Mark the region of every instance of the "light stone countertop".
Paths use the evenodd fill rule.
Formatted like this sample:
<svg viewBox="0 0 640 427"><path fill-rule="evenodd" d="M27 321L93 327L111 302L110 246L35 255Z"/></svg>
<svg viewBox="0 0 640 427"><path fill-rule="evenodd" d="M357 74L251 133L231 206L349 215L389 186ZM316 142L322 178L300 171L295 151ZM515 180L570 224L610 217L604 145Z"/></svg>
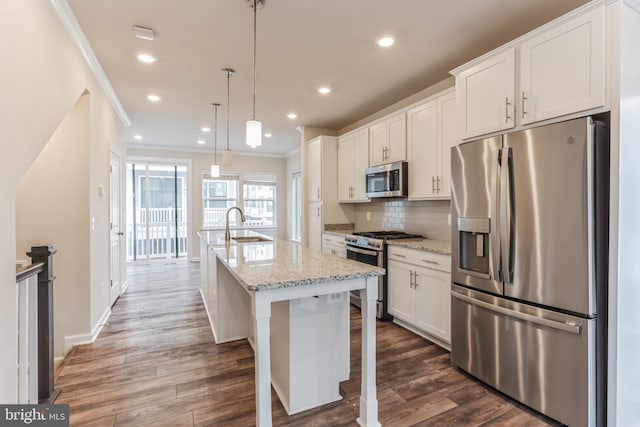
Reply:
<svg viewBox="0 0 640 427"><path fill-rule="evenodd" d="M228 242L224 242L224 231L209 231L203 230L199 234L209 247L226 266L243 287L249 291L256 291L310 285L350 279L377 276L385 274L385 269L327 254L304 247L300 244L271 238L249 230L232 230L230 236L258 236L271 239L265 242L238 243L232 240Z"/></svg>
<svg viewBox="0 0 640 427"><path fill-rule="evenodd" d="M410 239L405 240L393 240L388 242L389 246L390 245L398 246L413 249L448 255L451 255L451 245L450 241L440 240L424 239L418 240Z"/></svg>

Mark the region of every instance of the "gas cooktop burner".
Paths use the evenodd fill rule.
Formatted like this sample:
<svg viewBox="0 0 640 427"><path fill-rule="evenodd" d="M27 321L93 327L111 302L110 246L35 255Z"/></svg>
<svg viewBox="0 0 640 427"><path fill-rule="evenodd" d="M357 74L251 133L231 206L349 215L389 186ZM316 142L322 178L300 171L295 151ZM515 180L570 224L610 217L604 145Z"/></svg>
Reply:
<svg viewBox="0 0 640 427"><path fill-rule="evenodd" d="M372 238L388 240L401 239L420 238L424 237L420 235L410 234L398 231L368 231L366 232L353 232L354 235Z"/></svg>

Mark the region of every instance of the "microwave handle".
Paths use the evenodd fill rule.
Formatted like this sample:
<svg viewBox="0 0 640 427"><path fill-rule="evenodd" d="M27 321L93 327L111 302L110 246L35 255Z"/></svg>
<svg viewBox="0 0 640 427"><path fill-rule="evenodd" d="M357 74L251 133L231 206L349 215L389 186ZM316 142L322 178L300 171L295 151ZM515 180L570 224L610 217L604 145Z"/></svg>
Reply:
<svg viewBox="0 0 640 427"><path fill-rule="evenodd" d="M394 179L394 175L393 170L390 170L386 172L387 176L387 182L388 188L387 186L386 191L393 191L393 190L395 187Z"/></svg>

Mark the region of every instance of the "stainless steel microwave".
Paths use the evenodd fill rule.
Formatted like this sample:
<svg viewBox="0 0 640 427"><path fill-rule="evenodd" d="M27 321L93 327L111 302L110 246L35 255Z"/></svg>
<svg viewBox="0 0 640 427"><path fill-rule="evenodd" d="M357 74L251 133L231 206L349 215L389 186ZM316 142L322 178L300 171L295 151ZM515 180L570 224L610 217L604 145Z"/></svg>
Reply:
<svg viewBox="0 0 640 427"><path fill-rule="evenodd" d="M408 193L408 162L396 162L377 166L366 169L366 193L368 198L387 197L407 197Z"/></svg>

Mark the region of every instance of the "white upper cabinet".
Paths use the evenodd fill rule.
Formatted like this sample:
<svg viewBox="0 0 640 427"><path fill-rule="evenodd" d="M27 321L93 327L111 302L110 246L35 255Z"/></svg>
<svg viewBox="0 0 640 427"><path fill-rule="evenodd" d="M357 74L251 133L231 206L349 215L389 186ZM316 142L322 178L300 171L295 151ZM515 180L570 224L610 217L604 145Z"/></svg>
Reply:
<svg viewBox="0 0 640 427"><path fill-rule="evenodd" d="M515 49L510 49L506 51L491 57L470 68L463 71L456 77L456 88L462 137L466 138L512 128L515 126L514 113L515 91Z"/></svg>
<svg viewBox="0 0 640 427"><path fill-rule="evenodd" d="M457 144L455 98L454 90L448 90L445 94L407 111L407 145L409 165L408 173L409 177L409 200L416 200L450 198L450 150L452 146Z"/></svg>
<svg viewBox="0 0 640 427"><path fill-rule="evenodd" d="M460 137L466 139L514 128L521 128L533 123L557 118L603 107L606 101L605 90L605 18L604 5L570 16L565 16L503 47L453 71L456 78L456 91Z"/></svg>
<svg viewBox="0 0 640 427"><path fill-rule="evenodd" d="M406 117L404 111L403 113L392 116L369 127L370 143L370 165L372 166L406 160Z"/></svg>
<svg viewBox="0 0 640 427"><path fill-rule="evenodd" d="M410 161L408 167L408 199L424 199L437 196L435 181L438 174L438 161L437 157L438 147L438 118L437 103L433 101L411 109L407 113L408 137L408 157Z"/></svg>
<svg viewBox="0 0 640 427"><path fill-rule="evenodd" d="M598 107L605 104L605 77L604 8L597 8L588 13L556 26L549 30L522 43L520 47L520 119L522 124L527 124L580 111Z"/></svg>
<svg viewBox="0 0 640 427"><path fill-rule="evenodd" d="M307 150L307 158L309 159L307 163L307 193L309 202L322 201L322 167L323 169L322 160L322 138L316 138L308 143Z"/></svg>
<svg viewBox="0 0 640 427"><path fill-rule="evenodd" d="M340 138L338 148L338 196L340 202L365 202L370 200L366 197L365 179L365 171L369 163L369 130L365 128Z"/></svg>

